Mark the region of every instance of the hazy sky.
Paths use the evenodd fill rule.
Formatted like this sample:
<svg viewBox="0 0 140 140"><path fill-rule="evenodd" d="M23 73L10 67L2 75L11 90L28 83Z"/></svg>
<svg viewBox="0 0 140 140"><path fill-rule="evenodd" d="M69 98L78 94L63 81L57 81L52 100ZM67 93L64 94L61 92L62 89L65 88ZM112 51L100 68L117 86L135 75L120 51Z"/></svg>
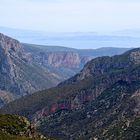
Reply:
<svg viewBox="0 0 140 140"><path fill-rule="evenodd" d="M105 31L120 30L125 29L140 28L140 0L0 0L0 26L5 26L23 29L41 30L46 31L65 31L72 31L76 32L81 31Z"/></svg>

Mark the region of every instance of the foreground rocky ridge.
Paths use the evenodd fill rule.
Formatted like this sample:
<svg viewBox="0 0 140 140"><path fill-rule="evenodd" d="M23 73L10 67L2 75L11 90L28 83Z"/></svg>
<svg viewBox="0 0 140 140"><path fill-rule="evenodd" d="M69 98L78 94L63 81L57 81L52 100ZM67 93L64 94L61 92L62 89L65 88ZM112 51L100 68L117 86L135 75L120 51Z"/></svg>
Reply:
<svg viewBox="0 0 140 140"><path fill-rule="evenodd" d="M37 128L46 135L63 139L102 139L107 138L112 139L122 138L126 135L124 131L126 128L126 133L130 132L129 131L128 121L130 125L139 120L140 114L139 102L140 80L140 49L138 48L127 52L122 55L119 55L111 57L102 57L94 59L87 63L82 71L78 74L72 78L62 83L57 87L34 94L11 103L0 110L1 113L11 113L20 114L30 118L35 125L39 127ZM116 127L115 131L109 131ZM136 136L132 136L130 137L136 139ZM118 136L114 134L118 131ZM137 135L139 136L138 132L136 131ZM120 123L120 126L116 125ZM120 129L122 123L122 129Z"/></svg>
<svg viewBox="0 0 140 140"><path fill-rule="evenodd" d="M23 117L16 115L0 115L0 121L1 119L0 126L0 140L50 140L52 139L48 138L45 137L41 134L36 131L36 129L33 124L32 124L24 117Z"/></svg>

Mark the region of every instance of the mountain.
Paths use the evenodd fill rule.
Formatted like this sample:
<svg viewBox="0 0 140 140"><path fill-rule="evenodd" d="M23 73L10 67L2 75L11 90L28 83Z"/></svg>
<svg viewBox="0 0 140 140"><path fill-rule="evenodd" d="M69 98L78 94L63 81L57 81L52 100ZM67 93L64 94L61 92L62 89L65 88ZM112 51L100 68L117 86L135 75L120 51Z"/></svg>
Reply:
<svg viewBox="0 0 140 140"><path fill-rule="evenodd" d="M119 47L119 48L123 47L127 48L126 47L132 48L130 47L140 47L140 36L136 36L130 33L127 34L127 31L125 34L113 33L108 33L107 35L103 33L89 32L52 32L36 31L28 30L16 29L4 27L0 27L0 32L1 32L19 40L21 42L22 42L30 44L50 45L57 46L63 46L75 48L79 48L83 49L90 48L92 49L104 47Z"/></svg>
<svg viewBox="0 0 140 140"><path fill-rule="evenodd" d="M31 56L33 62L48 69L51 72L55 73L61 77L62 77L62 80L60 81L63 81L73 76L80 71L87 62L94 58L101 56L112 56L116 54L121 54L130 49L130 48L108 48L90 49L92 50L86 49L77 49L69 48L58 46L47 46L39 45L27 44L23 44L23 47L26 52Z"/></svg>
<svg viewBox="0 0 140 140"><path fill-rule="evenodd" d="M59 77L55 74L47 71L47 69L45 69L36 64L31 62L30 54L26 53L23 48L22 44L18 41L2 34L0 34L0 90L2 91L0 95L0 102L1 100L0 107L4 103L8 102L12 99L18 98L25 95L30 94L36 91L44 89L49 88L56 85L61 81Z"/></svg>
<svg viewBox="0 0 140 140"><path fill-rule="evenodd" d="M34 93L34 92L52 87L78 73L88 61L95 57L103 55L110 55L119 54L129 49L130 48L103 48L95 50L81 50L69 48L58 46L46 46L36 45L21 43L18 41L2 34L0 34L0 91L0 108L4 104L8 103L13 100L20 97L25 95Z"/></svg>
<svg viewBox="0 0 140 140"><path fill-rule="evenodd" d="M140 49L138 48L129 51L121 55L116 55L111 57L107 56L101 57L96 58L88 62L84 67L82 71L73 77L61 83L57 87L42 91L29 96L26 96L20 99L10 103L2 108L0 111L0 113L6 113L17 114L25 116L29 118L38 128L43 134L49 136L66 140L67 139L81 139L85 140L94 139L108 139L112 140L117 139L136 139L140 138L139 131L140 133L140 107L139 103L140 99Z"/></svg>

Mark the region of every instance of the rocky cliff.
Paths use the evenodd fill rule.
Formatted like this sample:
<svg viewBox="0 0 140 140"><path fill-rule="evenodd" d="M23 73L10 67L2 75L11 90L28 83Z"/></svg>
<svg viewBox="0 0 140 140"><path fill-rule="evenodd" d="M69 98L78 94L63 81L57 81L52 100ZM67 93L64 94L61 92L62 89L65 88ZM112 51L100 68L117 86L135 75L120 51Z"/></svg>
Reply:
<svg viewBox="0 0 140 140"><path fill-rule="evenodd" d="M51 52L45 53L41 52L41 53L36 56L37 57L33 56L34 61L35 61L45 66L45 65L48 66L52 66L56 68L63 68L61 67L68 68L81 68L81 66L83 66L86 62L90 61L93 57L92 56L90 57L91 56L87 57L89 56L85 57L81 57L78 53L74 52Z"/></svg>

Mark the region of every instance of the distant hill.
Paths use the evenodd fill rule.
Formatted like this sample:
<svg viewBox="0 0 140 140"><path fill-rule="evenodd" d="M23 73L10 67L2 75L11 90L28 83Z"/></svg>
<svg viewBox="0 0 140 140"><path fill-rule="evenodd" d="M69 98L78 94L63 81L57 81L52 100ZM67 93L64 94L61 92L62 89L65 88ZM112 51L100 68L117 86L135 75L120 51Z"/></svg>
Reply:
<svg viewBox="0 0 140 140"><path fill-rule="evenodd" d="M94 32L68 32L64 33L50 32L46 32L36 31L26 30L16 29L4 27L0 27L0 32L8 35L19 40L21 42L27 43L30 44L50 45L57 46L63 46L75 48L88 49L92 49L104 47L116 47L123 48L121 47L129 48L136 47L140 47L140 36L134 36L129 33L127 36L127 33L123 34L114 33L110 33L107 35L101 34Z"/></svg>
<svg viewBox="0 0 140 140"><path fill-rule="evenodd" d="M57 87L42 91L29 96L26 96L7 105L0 110L0 113L7 113L18 114L23 115L31 119L32 121L38 128L44 134L53 137L63 139L81 139L85 140L92 139L108 139L112 140L117 139L133 139L135 140L140 138L140 133L139 135L140 127L140 109L139 105L140 97L140 48L129 51L121 55L112 56L112 57L107 56L96 58L88 62L84 67L82 71L73 77L61 83Z"/></svg>

